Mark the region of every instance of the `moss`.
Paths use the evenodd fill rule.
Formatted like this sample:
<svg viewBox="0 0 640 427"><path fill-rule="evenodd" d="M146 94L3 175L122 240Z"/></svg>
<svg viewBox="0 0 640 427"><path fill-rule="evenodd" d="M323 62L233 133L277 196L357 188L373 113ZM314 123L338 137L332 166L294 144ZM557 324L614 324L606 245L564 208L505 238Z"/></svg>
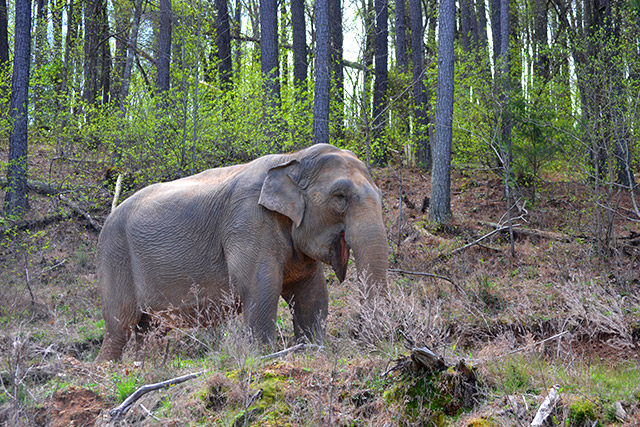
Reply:
<svg viewBox="0 0 640 427"><path fill-rule="evenodd" d="M569 418L568 423L572 426L581 426L592 425L594 421L598 419L599 412L599 405L593 401L582 397L578 397L569 404Z"/></svg>
<svg viewBox="0 0 640 427"><path fill-rule="evenodd" d="M494 427L499 425L492 419L490 418L483 418L473 417L465 422L463 425L465 427Z"/></svg>

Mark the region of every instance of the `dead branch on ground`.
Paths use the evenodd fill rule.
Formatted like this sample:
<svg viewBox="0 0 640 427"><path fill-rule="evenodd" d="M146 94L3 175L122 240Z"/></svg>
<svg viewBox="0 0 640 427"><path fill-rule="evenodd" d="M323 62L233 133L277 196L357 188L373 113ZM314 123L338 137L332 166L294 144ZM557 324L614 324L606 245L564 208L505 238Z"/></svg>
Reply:
<svg viewBox="0 0 640 427"><path fill-rule="evenodd" d="M111 421L114 421L125 415L128 410L132 407L132 405L144 395L152 391L170 387L193 379L207 372L209 372L206 370L189 374L157 383L145 385L141 387L128 397L123 403L109 411Z"/></svg>
<svg viewBox="0 0 640 427"><path fill-rule="evenodd" d="M93 229L100 232L102 228L99 224L95 222L87 212L80 208L80 206L71 200L62 195L59 195L60 200L64 202L68 206L75 212L86 219Z"/></svg>

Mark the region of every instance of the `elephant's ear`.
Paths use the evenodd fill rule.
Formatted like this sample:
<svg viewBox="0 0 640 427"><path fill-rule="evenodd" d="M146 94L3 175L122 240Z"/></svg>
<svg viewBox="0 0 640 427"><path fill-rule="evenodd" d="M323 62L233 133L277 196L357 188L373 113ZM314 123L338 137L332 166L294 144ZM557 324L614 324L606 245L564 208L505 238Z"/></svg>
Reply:
<svg viewBox="0 0 640 427"><path fill-rule="evenodd" d="M300 226L304 215L305 206L305 202L299 187L295 180L291 177L296 175L300 163L296 160L292 160L288 162L271 168L268 172L262 186L260 197L258 203L268 209L284 215L288 217L295 223L296 227Z"/></svg>

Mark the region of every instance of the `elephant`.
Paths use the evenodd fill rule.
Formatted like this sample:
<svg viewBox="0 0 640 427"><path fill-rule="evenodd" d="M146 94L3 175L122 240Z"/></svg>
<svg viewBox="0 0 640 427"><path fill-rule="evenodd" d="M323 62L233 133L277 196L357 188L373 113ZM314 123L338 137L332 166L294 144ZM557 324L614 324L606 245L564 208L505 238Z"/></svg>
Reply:
<svg viewBox="0 0 640 427"><path fill-rule="evenodd" d="M225 320L229 313L241 313L253 340L268 344L275 339L279 297L286 301L292 315L295 339L322 342L329 297L322 264L330 265L341 283L345 278L350 253L353 249L356 267L371 292L381 294L385 288L388 263L387 236L383 222L381 193L364 164L351 152L326 144L316 144L294 153L267 155L245 164L216 168L173 181L153 184L133 194L109 214L99 235L97 249L97 272L106 334L96 361L118 360L132 334L138 340L149 327L151 315L169 310L191 320L205 304L215 308L208 321L214 326ZM220 308L228 295L235 295L235 302Z"/></svg>

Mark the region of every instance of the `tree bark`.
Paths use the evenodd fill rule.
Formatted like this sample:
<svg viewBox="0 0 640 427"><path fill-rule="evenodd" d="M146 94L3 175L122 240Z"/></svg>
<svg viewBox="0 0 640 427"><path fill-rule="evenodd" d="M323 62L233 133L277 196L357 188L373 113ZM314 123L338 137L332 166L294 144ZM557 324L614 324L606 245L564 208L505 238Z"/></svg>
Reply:
<svg viewBox="0 0 640 427"><path fill-rule="evenodd" d="M470 52L471 46L471 13L470 4L471 0L460 0L460 35L462 47L464 52L466 53Z"/></svg>
<svg viewBox="0 0 640 427"><path fill-rule="evenodd" d="M9 55L8 32L8 18L6 0L0 0L0 70L7 63L9 62Z"/></svg>
<svg viewBox="0 0 640 427"><path fill-rule="evenodd" d="M126 98L128 97L130 84L131 75L137 42L142 12L142 0L135 0L134 5L134 17L130 35L127 46L126 59L124 66L121 91L120 96L120 111L123 112L125 111Z"/></svg>
<svg viewBox="0 0 640 427"><path fill-rule="evenodd" d="M294 85L297 89L302 90L306 88L307 72L307 67L308 63L307 56L306 27L305 7L304 0L291 0L292 38L293 36L293 60L294 64L293 77Z"/></svg>
<svg viewBox="0 0 640 427"><path fill-rule="evenodd" d="M401 73L406 73L408 70L408 64L406 28L406 0L396 0L395 22L396 30L396 58L398 70Z"/></svg>
<svg viewBox="0 0 640 427"><path fill-rule="evenodd" d="M232 85L232 67L233 69L231 50L231 36L227 0L215 0L216 12L216 35L215 42L217 50L218 72L221 86L224 91L229 90Z"/></svg>
<svg viewBox="0 0 640 427"><path fill-rule="evenodd" d="M329 97L333 102L330 103L332 116L331 121L335 130L334 138L341 141L344 137L344 83L343 60L343 36L342 17L341 0L329 0L329 16L330 36L332 73L332 83L331 88L332 96Z"/></svg>
<svg viewBox="0 0 640 427"><path fill-rule="evenodd" d="M495 81L498 81L499 72L497 64L498 64L498 58L500 54L502 43L501 36L502 38L501 23L501 9L500 0L490 0L491 10L491 26L493 42L493 59L495 76L494 77Z"/></svg>
<svg viewBox="0 0 640 427"><path fill-rule="evenodd" d="M447 223L451 217L450 196L450 172L452 137L453 100L454 92L454 48L455 26L455 0L440 0L439 22L438 76L436 105L435 138L433 146L433 157L431 187L430 219L438 223Z"/></svg>
<svg viewBox="0 0 640 427"><path fill-rule="evenodd" d="M387 162L387 152L386 142L384 138L384 130L386 122L387 98L388 72L388 7L387 0L375 0L376 22L375 74L373 102L373 161L376 166L386 166Z"/></svg>
<svg viewBox="0 0 640 427"><path fill-rule="evenodd" d="M412 58L413 66L412 70L413 78L414 112L415 119L414 136L417 152L417 160L420 167L427 170L431 167L431 150L428 131L429 119L429 97L427 89L424 83L425 78L424 71L424 44L423 40L424 32L421 5L421 0L409 0L411 32Z"/></svg>
<svg viewBox="0 0 640 427"><path fill-rule="evenodd" d="M313 137L314 143L329 143L329 112L330 82L331 57L330 52L329 7L329 0L315 0L316 16L316 43L317 49L315 61L314 115L313 130Z"/></svg>
<svg viewBox="0 0 640 427"><path fill-rule="evenodd" d="M88 104L94 104L97 96L99 84L99 73L98 69L100 37L102 28L100 21L100 15L102 8L102 0L86 0L84 3L84 67L84 84L83 99Z"/></svg>
<svg viewBox="0 0 640 427"><path fill-rule="evenodd" d="M168 91L170 87L170 69L171 47L172 31L171 0L159 0L159 20L158 43L157 75L156 82L157 90L161 93ZM227 34L228 32L228 20L227 22ZM216 0L216 4L220 1L221 0ZM226 0L222 0L226 4Z"/></svg>
<svg viewBox="0 0 640 427"><path fill-rule="evenodd" d="M261 32L260 36L261 70L264 80L264 88L266 97L270 106L274 108L279 105L280 91L278 57L278 21L277 0L260 0L260 26Z"/></svg>
<svg viewBox="0 0 640 427"><path fill-rule="evenodd" d="M31 48L31 5L29 0L16 0L15 7L14 58L10 107L10 115L13 128L9 140L9 161L7 173L8 184L5 197L4 215L20 215L28 210L27 187L27 143L28 121L28 100Z"/></svg>

